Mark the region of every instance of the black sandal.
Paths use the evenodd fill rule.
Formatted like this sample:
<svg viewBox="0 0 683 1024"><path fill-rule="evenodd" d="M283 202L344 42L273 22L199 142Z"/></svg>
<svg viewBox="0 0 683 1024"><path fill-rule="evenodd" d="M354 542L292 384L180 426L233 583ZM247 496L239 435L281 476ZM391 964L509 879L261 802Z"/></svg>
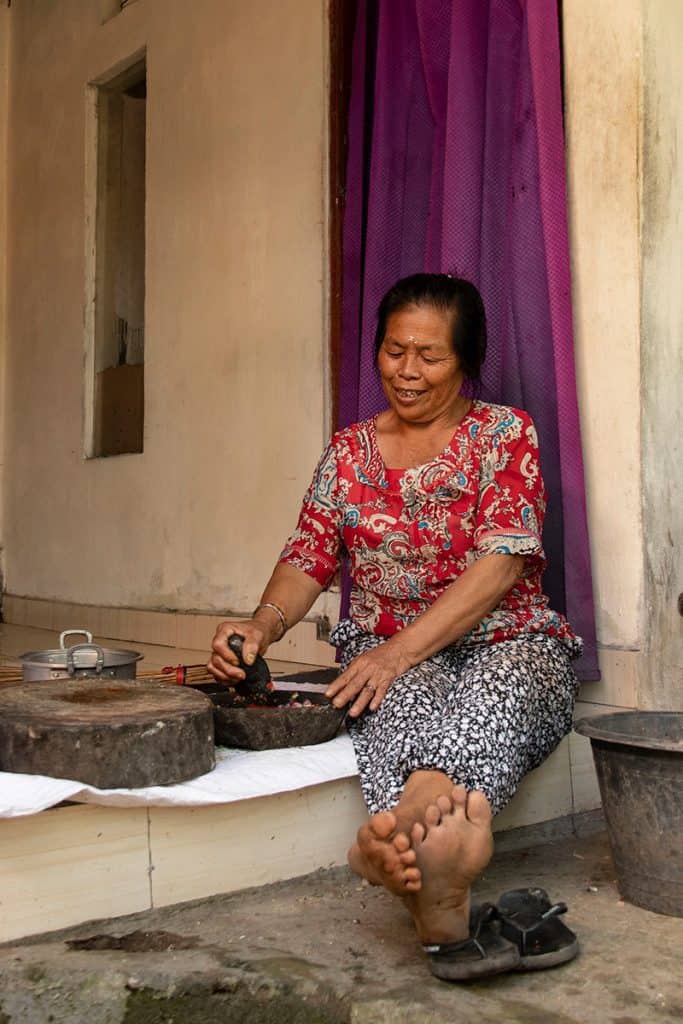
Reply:
<svg viewBox="0 0 683 1024"><path fill-rule="evenodd" d="M509 941L515 944L520 956L516 971L527 971L543 969L565 963L573 959L579 951L577 935L558 918L567 911L567 905L562 902L551 904L547 893L543 888L514 889L503 894L497 905L502 935Z"/></svg>
<svg viewBox="0 0 683 1024"><path fill-rule="evenodd" d="M470 916L470 937L458 942L422 945L428 956L431 973L441 980L452 981L474 980L513 970L520 964L520 956L517 946L501 935L501 924L496 906L487 903L472 908Z"/></svg>

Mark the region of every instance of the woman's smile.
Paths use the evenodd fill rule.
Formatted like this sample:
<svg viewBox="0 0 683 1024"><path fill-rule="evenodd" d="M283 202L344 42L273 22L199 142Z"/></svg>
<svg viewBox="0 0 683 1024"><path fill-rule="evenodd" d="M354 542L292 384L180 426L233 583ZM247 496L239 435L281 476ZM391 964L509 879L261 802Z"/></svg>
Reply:
<svg viewBox="0 0 683 1024"><path fill-rule="evenodd" d="M425 394L425 390L413 390L394 386L394 391L399 402L412 404Z"/></svg>

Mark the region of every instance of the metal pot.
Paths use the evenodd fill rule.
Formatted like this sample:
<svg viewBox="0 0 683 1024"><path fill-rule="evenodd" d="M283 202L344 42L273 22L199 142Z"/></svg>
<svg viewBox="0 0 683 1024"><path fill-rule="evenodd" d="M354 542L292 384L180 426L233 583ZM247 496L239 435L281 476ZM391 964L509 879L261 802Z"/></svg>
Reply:
<svg viewBox="0 0 683 1024"><path fill-rule="evenodd" d="M144 656L138 652L130 650L108 649L93 643L92 634L86 630L79 629L62 631L59 639L60 647L56 649L28 652L20 656L24 680L28 682L53 679L76 678L95 675L103 678L134 679L136 675L136 663ZM86 636L86 642L76 644L67 648L64 641L70 636Z"/></svg>

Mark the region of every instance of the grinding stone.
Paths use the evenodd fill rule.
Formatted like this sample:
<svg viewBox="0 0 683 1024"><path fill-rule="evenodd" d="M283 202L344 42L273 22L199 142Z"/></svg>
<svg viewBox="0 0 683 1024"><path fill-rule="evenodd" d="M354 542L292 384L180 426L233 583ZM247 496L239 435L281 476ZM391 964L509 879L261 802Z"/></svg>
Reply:
<svg viewBox="0 0 683 1024"><path fill-rule="evenodd" d="M136 788L182 782L210 771L215 763L213 712L211 701L198 692L175 685L151 681L86 678L15 684L0 689L0 770L78 780L101 789Z"/></svg>

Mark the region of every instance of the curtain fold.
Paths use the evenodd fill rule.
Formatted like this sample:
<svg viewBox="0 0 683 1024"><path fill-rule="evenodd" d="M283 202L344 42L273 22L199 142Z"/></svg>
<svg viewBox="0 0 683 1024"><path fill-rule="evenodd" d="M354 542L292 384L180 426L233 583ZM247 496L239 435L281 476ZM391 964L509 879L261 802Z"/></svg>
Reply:
<svg viewBox="0 0 683 1024"><path fill-rule="evenodd" d="M449 272L471 279L482 291L488 318L489 348L482 376L482 399L526 408L537 425L549 504L543 540L550 564L543 583L554 608L566 614L586 645L577 673L583 679L599 679L573 348L558 12L552 0L359 0L354 42L344 236L343 328L340 391L340 427L374 414L386 405L372 359L376 308L385 290L401 276L423 270Z"/></svg>

